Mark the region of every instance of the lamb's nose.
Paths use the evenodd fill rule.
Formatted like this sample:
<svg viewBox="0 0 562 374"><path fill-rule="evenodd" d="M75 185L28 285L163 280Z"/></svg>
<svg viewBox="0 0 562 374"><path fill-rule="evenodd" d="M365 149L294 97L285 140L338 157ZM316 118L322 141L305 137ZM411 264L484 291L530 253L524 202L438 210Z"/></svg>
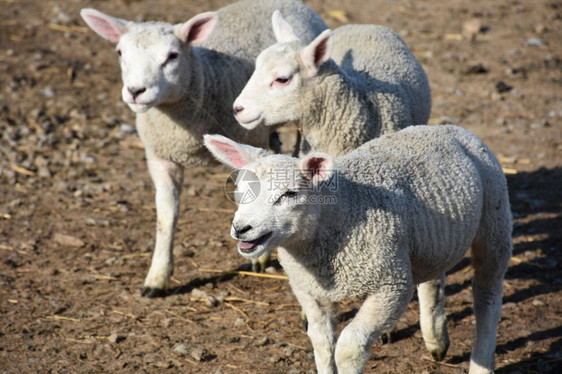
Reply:
<svg viewBox="0 0 562 374"><path fill-rule="evenodd" d="M141 94L146 91L146 88L144 87L140 88L132 87L128 87L127 90L129 91L133 98L133 100L135 100L137 96Z"/></svg>
<svg viewBox="0 0 562 374"><path fill-rule="evenodd" d="M244 227L240 228L237 227L233 225L234 230L237 238L241 235L247 232L252 229L252 226L248 225Z"/></svg>
<svg viewBox="0 0 562 374"><path fill-rule="evenodd" d="M244 107L240 105L234 105L233 110L235 115L244 110Z"/></svg>

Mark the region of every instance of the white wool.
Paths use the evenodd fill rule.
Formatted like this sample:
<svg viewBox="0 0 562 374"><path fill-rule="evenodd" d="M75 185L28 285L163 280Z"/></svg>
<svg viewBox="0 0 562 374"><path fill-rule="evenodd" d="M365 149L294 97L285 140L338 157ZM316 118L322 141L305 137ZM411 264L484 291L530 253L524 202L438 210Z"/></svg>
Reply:
<svg viewBox="0 0 562 374"><path fill-rule="evenodd" d="M421 327L426 346L436 359L442 359L449 345L444 308L444 274L456 264L471 246L474 259L475 276L473 286L476 338L470 366L470 373L489 373L493 372L496 329L501 314L502 282L511 254L511 217L506 181L497 159L479 139L464 129L453 126L414 126L373 140L344 156L336 158L324 153L314 152L301 159L280 155L265 156L258 148L247 148L220 136L206 136L205 144L222 163L254 173L261 183L262 189L255 201L240 205L234 217L231 234L240 241L239 252L248 257L258 256L271 248L278 247L278 255L292 288L306 315L319 373L360 373L368 358L373 341L394 325L406 308L416 284L420 301ZM356 316L336 340L335 303L348 299L365 300Z"/></svg>
<svg viewBox="0 0 562 374"><path fill-rule="evenodd" d="M163 22L151 22L137 23L113 17L92 9L83 9L81 15L91 28L101 36L117 44L122 71L123 87L122 98L137 115L136 125L140 137L144 144L150 173L156 188L156 200L158 221L155 251L151 267L145 281L143 294L154 296L166 291L173 268L172 253L174 232L179 210L179 201L184 167L207 164L214 161L202 145L203 133L220 133L238 140L266 147L269 141L268 129L245 130L238 125L232 113L232 103L253 72L255 58L261 50L276 41L269 25L272 13L278 8L291 19L299 36L309 41L327 27L318 15L299 1L291 0L244 0L227 6L216 11L199 14L184 23L174 25Z"/></svg>

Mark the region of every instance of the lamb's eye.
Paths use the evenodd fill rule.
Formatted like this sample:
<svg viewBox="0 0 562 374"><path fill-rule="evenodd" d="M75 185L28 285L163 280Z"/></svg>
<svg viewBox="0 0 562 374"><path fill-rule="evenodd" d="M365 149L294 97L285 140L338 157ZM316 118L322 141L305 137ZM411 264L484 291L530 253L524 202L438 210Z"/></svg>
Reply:
<svg viewBox="0 0 562 374"><path fill-rule="evenodd" d="M278 85L286 85L291 81L292 77L290 76L288 77L279 77L275 79L274 83Z"/></svg>
<svg viewBox="0 0 562 374"><path fill-rule="evenodd" d="M118 49L117 52L119 57L121 57L122 53L120 49Z"/></svg>
<svg viewBox="0 0 562 374"><path fill-rule="evenodd" d="M297 191L289 190L284 193L276 200L274 204L280 204L284 199L289 198L293 198L297 196L298 194L298 192Z"/></svg>
<svg viewBox="0 0 562 374"><path fill-rule="evenodd" d="M174 60L178 58L179 54L178 52L170 52L167 57L166 61L161 65L164 66L169 63L169 62Z"/></svg>

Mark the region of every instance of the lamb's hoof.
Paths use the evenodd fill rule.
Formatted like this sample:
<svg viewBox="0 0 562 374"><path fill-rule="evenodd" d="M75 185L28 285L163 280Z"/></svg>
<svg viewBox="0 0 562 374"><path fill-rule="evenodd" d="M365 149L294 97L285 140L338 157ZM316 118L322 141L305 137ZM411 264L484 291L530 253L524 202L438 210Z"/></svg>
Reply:
<svg viewBox="0 0 562 374"><path fill-rule="evenodd" d="M308 331L308 321L305 313L301 311L301 316L302 326L304 331Z"/></svg>
<svg viewBox="0 0 562 374"><path fill-rule="evenodd" d="M258 258L251 261L252 267L252 271L256 273L264 273L266 269L270 264L271 260L271 254L268 250L267 252L263 254Z"/></svg>
<svg viewBox="0 0 562 374"><path fill-rule="evenodd" d="M163 297L167 295L165 290L161 288L157 288L149 287L145 286L141 292L141 296L151 298Z"/></svg>
<svg viewBox="0 0 562 374"><path fill-rule="evenodd" d="M443 348L438 350L435 350L430 352L432 356L435 361L442 361L444 358L448 350L449 345L448 345Z"/></svg>
<svg viewBox="0 0 562 374"><path fill-rule="evenodd" d="M394 331L390 330L383 333L380 338L383 345L384 344L391 344L393 341L393 332Z"/></svg>
<svg viewBox="0 0 562 374"><path fill-rule="evenodd" d="M265 268L264 264L263 264L258 261L254 261L251 263L252 267L252 272L257 273L263 273L265 272Z"/></svg>

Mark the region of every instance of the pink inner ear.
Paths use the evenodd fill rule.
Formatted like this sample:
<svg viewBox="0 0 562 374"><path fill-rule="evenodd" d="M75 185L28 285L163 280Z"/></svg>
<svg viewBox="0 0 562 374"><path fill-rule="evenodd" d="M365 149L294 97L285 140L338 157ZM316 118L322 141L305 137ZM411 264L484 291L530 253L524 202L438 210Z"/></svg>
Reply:
<svg viewBox="0 0 562 374"><path fill-rule="evenodd" d="M231 163L237 167L240 168L244 167L248 162L241 154L239 149L236 148L229 144L228 144L213 140L211 144L215 149L218 152Z"/></svg>
<svg viewBox="0 0 562 374"><path fill-rule="evenodd" d="M216 21L214 17L211 16L197 21L192 25L187 38L186 42L195 45L199 44L206 40L213 30L215 25Z"/></svg>
<svg viewBox="0 0 562 374"><path fill-rule="evenodd" d="M315 65L317 65L322 61L327 60L326 56L328 48L328 40L330 39L323 39L316 47L314 53L314 61Z"/></svg>
<svg viewBox="0 0 562 374"><path fill-rule="evenodd" d="M323 179L327 174L326 168L328 164L328 160L326 158L316 157L312 157L306 161L305 169L309 171L311 179L316 176L320 179Z"/></svg>
<svg viewBox="0 0 562 374"><path fill-rule="evenodd" d="M107 20L90 14L87 18L92 29L98 33L98 34L112 42L117 43L121 37L121 33L118 27L117 27Z"/></svg>

